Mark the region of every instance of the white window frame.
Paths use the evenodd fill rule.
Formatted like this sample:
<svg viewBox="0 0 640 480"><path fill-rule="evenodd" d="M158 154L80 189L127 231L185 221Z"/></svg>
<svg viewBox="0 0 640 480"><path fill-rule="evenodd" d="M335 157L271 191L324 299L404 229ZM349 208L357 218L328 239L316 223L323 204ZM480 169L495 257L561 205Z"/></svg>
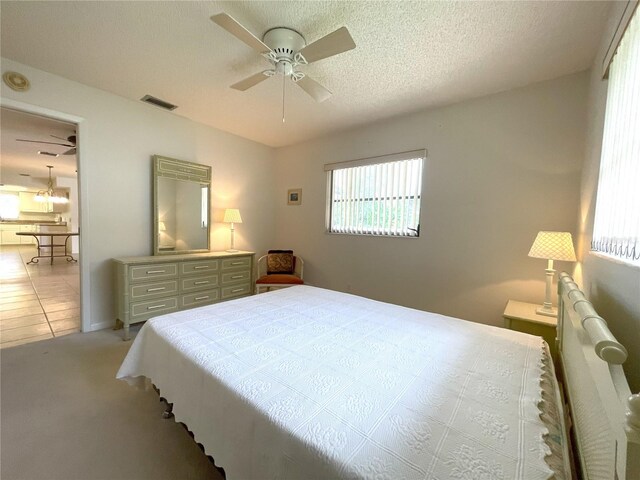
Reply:
<svg viewBox="0 0 640 480"><path fill-rule="evenodd" d="M424 185L424 176L427 153L426 149L415 150L387 155L359 159L349 161L327 164L323 167L327 175L326 207L325 224L326 233L338 235L352 235L378 237L409 238L419 238L419 231L414 234L408 234L407 232L383 233L368 231L370 232L358 232L354 231L342 232L332 230L332 210L334 202L333 193L333 171L373 165L377 165L408 160L421 159L421 176L419 180L420 184L418 196L419 200L418 204L419 212L417 216L419 230L420 220L422 213L422 200ZM408 226L406 230L411 230Z"/></svg>

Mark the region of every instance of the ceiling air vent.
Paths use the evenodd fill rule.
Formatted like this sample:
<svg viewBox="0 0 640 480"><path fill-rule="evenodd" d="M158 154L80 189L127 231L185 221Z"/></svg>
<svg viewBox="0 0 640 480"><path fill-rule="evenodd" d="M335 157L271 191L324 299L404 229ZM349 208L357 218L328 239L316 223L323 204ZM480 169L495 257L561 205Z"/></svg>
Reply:
<svg viewBox="0 0 640 480"><path fill-rule="evenodd" d="M164 109L169 110L173 110L177 108L177 106L165 101L152 96L147 94L141 98L141 101L145 102Z"/></svg>

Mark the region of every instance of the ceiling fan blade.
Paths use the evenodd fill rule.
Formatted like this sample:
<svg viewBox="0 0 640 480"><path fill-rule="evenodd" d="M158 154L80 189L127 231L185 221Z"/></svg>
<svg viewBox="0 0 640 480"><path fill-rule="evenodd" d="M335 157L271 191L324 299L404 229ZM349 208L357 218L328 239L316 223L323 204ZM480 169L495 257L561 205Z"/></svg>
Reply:
<svg viewBox="0 0 640 480"><path fill-rule="evenodd" d="M307 76L306 76L296 82L295 83L299 86L308 94L312 97L318 102L322 102L330 97L333 94L327 89L314 80Z"/></svg>
<svg viewBox="0 0 640 480"><path fill-rule="evenodd" d="M232 17L224 13L211 16L211 20L226 30L240 40L258 52L263 53L271 51L271 49Z"/></svg>
<svg viewBox="0 0 640 480"><path fill-rule="evenodd" d="M76 134L68 136L70 137L65 138L50 134L51 137L58 139L63 140L72 144L73 145L75 145L76 141L75 142Z"/></svg>
<svg viewBox="0 0 640 480"><path fill-rule="evenodd" d="M61 155L75 155L77 149L74 147L62 153Z"/></svg>
<svg viewBox="0 0 640 480"><path fill-rule="evenodd" d="M60 143L56 142L38 141L29 140L23 139L16 139L16 141L32 143L47 144L55 145L59 145L67 147L73 147L74 145Z"/></svg>
<svg viewBox="0 0 640 480"><path fill-rule="evenodd" d="M265 72L260 72L255 74L240 81L230 86L232 88L240 91L244 91L252 87L269 78L269 76L265 75Z"/></svg>
<svg viewBox="0 0 640 480"><path fill-rule="evenodd" d="M356 47L355 43L346 27L342 27L337 30L304 47L299 53L303 56L307 63L310 63L342 53L352 49Z"/></svg>

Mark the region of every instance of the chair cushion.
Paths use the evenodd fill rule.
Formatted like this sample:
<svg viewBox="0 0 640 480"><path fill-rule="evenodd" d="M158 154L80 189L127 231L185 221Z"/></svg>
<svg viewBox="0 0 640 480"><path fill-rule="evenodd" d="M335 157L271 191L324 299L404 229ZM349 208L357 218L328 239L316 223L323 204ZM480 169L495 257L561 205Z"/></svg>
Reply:
<svg viewBox="0 0 640 480"><path fill-rule="evenodd" d="M292 250L269 250L267 257L267 274L293 274L295 266L293 252Z"/></svg>
<svg viewBox="0 0 640 480"><path fill-rule="evenodd" d="M269 274L261 277L255 282L258 284L304 284L303 280L297 276L289 274Z"/></svg>

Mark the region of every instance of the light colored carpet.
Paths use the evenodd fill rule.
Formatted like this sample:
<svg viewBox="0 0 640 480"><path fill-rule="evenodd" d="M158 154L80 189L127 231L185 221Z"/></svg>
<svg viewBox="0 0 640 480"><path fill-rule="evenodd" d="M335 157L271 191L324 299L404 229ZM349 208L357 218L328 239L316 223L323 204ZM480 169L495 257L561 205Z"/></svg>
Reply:
<svg viewBox="0 0 640 480"><path fill-rule="evenodd" d="M165 420L160 417L165 407L153 390L141 391L115 379L115 375L131 343L122 341L117 332L107 330L84 334L76 334L0 350L1 393L0 398L0 476L3 480L23 480L161 479L206 479L221 480L221 476L184 429L172 419Z"/></svg>

